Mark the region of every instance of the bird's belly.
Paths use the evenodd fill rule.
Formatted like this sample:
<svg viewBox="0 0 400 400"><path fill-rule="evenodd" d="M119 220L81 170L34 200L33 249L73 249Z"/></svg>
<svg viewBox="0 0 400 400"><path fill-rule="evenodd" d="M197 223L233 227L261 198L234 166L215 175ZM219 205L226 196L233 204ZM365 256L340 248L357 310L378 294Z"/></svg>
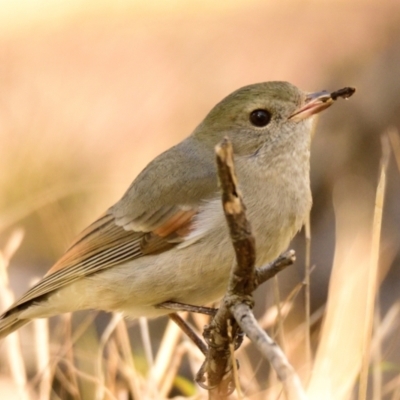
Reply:
<svg viewBox="0 0 400 400"><path fill-rule="evenodd" d="M174 301L187 304L202 305L209 303L222 297L226 289L230 269L234 259L234 252L231 244L227 238L215 243L211 246L201 241L183 249L175 248L164 253L153 256L146 256L108 270L90 277L91 297L96 299L94 307L114 311L121 311L133 317L142 316L155 316L166 313L162 310L154 311L154 306L166 301Z"/></svg>
<svg viewBox="0 0 400 400"><path fill-rule="evenodd" d="M164 310L156 309L155 306L167 300L196 305L205 305L222 297L226 290L230 271L235 259L235 255L221 207L221 214L216 213L213 209L213 217L216 222L213 228L187 246L173 248L161 254L141 257L124 264L110 268L60 289L50 301L55 308L67 305L66 311L92 308L113 311L121 311L132 317L144 316L153 317L168 313ZM304 213L293 212L299 208L282 204L279 212L270 212L270 202L254 208L250 201L247 212L256 241L256 263L258 267L274 259L287 248L293 236L303 223ZM71 300L65 303L65 297Z"/></svg>

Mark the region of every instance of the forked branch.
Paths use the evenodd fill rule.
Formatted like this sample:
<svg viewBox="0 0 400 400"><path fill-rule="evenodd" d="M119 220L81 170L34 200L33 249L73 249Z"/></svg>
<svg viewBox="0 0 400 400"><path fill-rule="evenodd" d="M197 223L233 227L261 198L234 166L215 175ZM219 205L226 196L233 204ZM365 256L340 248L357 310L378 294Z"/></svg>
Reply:
<svg viewBox="0 0 400 400"><path fill-rule="evenodd" d="M243 331L260 351L263 356L269 360L283 386L289 400L305 400L306 396L299 378L278 345L260 328L252 312L253 302L252 293L258 285L274 275L294 260L294 253L290 252L283 256L273 263L259 270L255 269L255 240L251 232L251 228L246 216L244 203L237 184L237 180L234 169L233 152L229 139L225 138L216 148L217 165L222 194L223 207L236 257L236 262L231 271L227 292L221 302L221 306L210 324L205 330L205 337L209 347L204 367L199 372L198 380L204 379L204 374L207 374L207 385L210 390L209 399L222 399L227 397L234 388L231 375L232 363L237 361L230 359L228 325L232 327L232 337L236 339L235 347L240 344Z"/></svg>

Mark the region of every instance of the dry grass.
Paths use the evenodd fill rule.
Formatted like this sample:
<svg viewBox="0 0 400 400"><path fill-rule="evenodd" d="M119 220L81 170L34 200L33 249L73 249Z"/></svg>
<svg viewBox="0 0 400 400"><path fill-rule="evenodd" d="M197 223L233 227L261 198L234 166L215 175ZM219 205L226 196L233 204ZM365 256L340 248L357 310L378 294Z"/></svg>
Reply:
<svg viewBox="0 0 400 400"><path fill-rule="evenodd" d="M371 192L361 181L348 180L338 183L334 196L337 228L336 251L325 312L306 316L302 324L284 334L286 352L304 378L309 399L361 399L399 398L400 375L383 385L382 368L385 362L384 344L391 341L398 325L399 305L398 301L383 315L375 308L377 291L393 255L380 258L381 226L389 151L389 140L384 136L384 153L374 207ZM166 326L158 346L153 345L146 320L140 320L139 327L144 357L141 362L132 350L128 337L128 327L120 315L114 315L97 339L97 334L89 334L91 343L87 348L76 344L90 325L83 322L73 334L69 326L57 335L60 341L49 341L48 325L46 321L34 322L33 337L36 378L28 379L17 332L7 338L5 346L8 353L9 383L14 389L8 399L16 398L45 400L56 397L55 392L62 398L68 394L74 399L92 393L95 400L127 398L152 399L170 398L173 389L180 391L182 396L199 399L207 397L207 393L183 376L182 364L184 359L188 360L190 374L194 375L202 363L203 356L181 333L171 321ZM249 399L282 399L282 388L272 373L256 380L257 370L262 360L247 353L249 343L245 342L243 348L237 354L241 365L237 383L244 393L237 392L232 398ZM1 308L12 302L14 296L8 284L7 268L23 237L21 231L14 231L1 253ZM282 328L284 319L291 311L291 305L302 286L297 286L287 300L267 310L260 320L262 325ZM294 359L296 347L309 345L306 332L323 316L323 325L318 337L315 356L311 363L309 350L304 351L304 359ZM207 320L202 316L195 316L193 321L200 331ZM368 383L372 385L373 398L366 395ZM92 370L81 366L92 359ZM356 185L359 190L357 196L350 190ZM358 395L356 390L361 372ZM356 201L363 198L362 204Z"/></svg>
<svg viewBox="0 0 400 400"><path fill-rule="evenodd" d="M312 243L307 229L306 257L298 257L297 265L277 278L274 287L262 288L257 295L257 309L261 325L278 339L302 380L310 399L369 399L400 400L400 345L397 334L400 320L398 284L380 291L380 285L392 266L392 282L398 268L393 261L400 241L398 226L398 187L400 167L400 137L395 127L387 132L396 162L390 164L387 174L388 201L383 210L383 232L381 238L379 198L385 193L381 186L376 194L375 176L379 176L377 133L389 125L398 126L398 48L399 4L397 0L354 2L332 1L236 2L232 5L214 7L215 2L160 2L142 2L80 1L62 2L58 9L51 0L37 1L25 8L5 3L0 18L0 283L0 312L27 287L22 286L55 260L70 242L74 235L117 199L148 160L189 133L214 103L241 85L264 80L286 79L308 90L332 89L353 83L359 91L353 102L337 104L321 118L313 149L314 197ZM202 399L208 396L192 381L204 358L173 324L164 320L127 322L120 318L88 313L35 322L0 343L0 397L7 399L128 399L161 399L179 396ZM246 339L236 355L241 363L238 375L243 399L283 399L282 386ZM200 334L208 317L187 315ZM335 221L328 218L332 187ZM261 304L274 290L276 304ZM331 268L327 302L324 283ZM335 242L333 263L328 246Z"/></svg>

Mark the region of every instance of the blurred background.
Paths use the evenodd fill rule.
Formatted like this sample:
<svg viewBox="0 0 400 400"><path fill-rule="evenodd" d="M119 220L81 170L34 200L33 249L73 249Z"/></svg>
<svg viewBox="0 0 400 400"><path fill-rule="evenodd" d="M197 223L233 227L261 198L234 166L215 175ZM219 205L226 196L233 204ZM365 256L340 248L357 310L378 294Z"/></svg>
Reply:
<svg viewBox="0 0 400 400"><path fill-rule="evenodd" d="M340 101L320 118L313 144L311 172L313 196L311 264L315 266L311 280L312 312L325 303L335 248L335 227L334 198L353 200L352 207L372 213L381 153L380 135L390 127L400 127L400 4L399 0L355 1L282 0L278 2L261 0L203 1L53 0L0 0L0 249L4 247L13 231L22 227L24 238L9 267L10 285L18 297L57 260L76 234L120 198L132 180L151 159L189 134L216 102L237 88L252 83L270 80L287 80L308 91L335 90L345 86L355 86L358 93L348 102ZM393 157L389 165L382 237L382 247L385 263L380 294L382 313L398 300L400 289L400 257L398 251L400 236L400 174ZM300 233L293 244L298 256L296 266L283 272L279 279L282 299L286 297L304 277L304 234ZM274 300L267 286L258 291L257 313L261 313L267 303ZM296 310L286 322L289 327L296 324L304 307L301 294L294 305ZM389 360L399 367L400 342L393 338ZM7 367L3 363L0 374L7 375ZM131 328L133 347L137 332ZM166 322L150 323L151 329ZM24 343L25 352L29 355L29 343Z"/></svg>

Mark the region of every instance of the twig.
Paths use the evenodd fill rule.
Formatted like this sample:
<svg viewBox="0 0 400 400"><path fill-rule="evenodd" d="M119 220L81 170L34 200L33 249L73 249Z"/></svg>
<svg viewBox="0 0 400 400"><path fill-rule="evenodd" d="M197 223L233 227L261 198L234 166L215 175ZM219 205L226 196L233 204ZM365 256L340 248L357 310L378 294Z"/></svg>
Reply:
<svg viewBox="0 0 400 400"><path fill-rule="evenodd" d="M18 398L24 400L28 400L30 397L27 388L27 381L26 372L19 339L19 332L14 332L6 337L3 344L7 357L12 377L17 388ZM20 245L24 234L22 230L15 230L12 234L8 242L5 247L4 252L0 252L0 305L1 309L4 309L11 305L14 301L14 296L9 286L7 270L11 258Z"/></svg>
<svg viewBox="0 0 400 400"><path fill-rule="evenodd" d="M223 207L236 257L236 261L231 271L227 292L222 301L221 306L211 323L205 330L204 335L210 347L206 359L205 369L207 374L210 399L222 399L227 397L232 386L229 368L229 340L227 327L228 323L232 328L232 336L237 341L236 348L241 338L238 324L252 338L259 349L263 349L262 354L268 358L282 382L289 400L307 399L301 386L300 381L281 350L262 330L258 325L251 311L253 304L252 293L257 286L259 275L255 269L255 240L251 233L250 225L246 217L244 204L240 193L237 187L237 181L234 171L232 146L226 137L216 148L218 172L222 193Z"/></svg>
<svg viewBox="0 0 400 400"><path fill-rule="evenodd" d="M241 294L241 300L252 306L253 300L251 295L255 287L255 240L251 233L250 225L245 214L245 207L238 189L233 163L232 148L229 141L226 137L216 148L218 172L222 193L223 206L236 256L236 262L232 268L227 292L217 313L211 323L206 329L204 335L210 347L206 360L206 367L208 382L210 389L210 399L226 397L231 389L230 377L223 378L229 370L229 342L227 328L227 322L229 318L232 328L232 337L237 337L238 327L229 310L230 305L234 302L234 298L237 293Z"/></svg>
<svg viewBox="0 0 400 400"><path fill-rule="evenodd" d="M372 393L372 400L381 400L382 398L382 342L381 338L377 338L375 347L372 353L372 380L373 384ZM377 289L375 309L373 325L374 332L378 332L381 321L381 317L379 301L379 289ZM372 344L371 349L372 351Z"/></svg>
<svg viewBox="0 0 400 400"><path fill-rule="evenodd" d="M99 345L98 350L96 364L96 371L97 379L96 384L95 399L100 400L104 398L104 392L106 388L105 379L105 375L103 369L103 353L107 342L119 323L123 315L115 313L112 317L106 328L102 334Z"/></svg>
<svg viewBox="0 0 400 400"><path fill-rule="evenodd" d="M398 130L394 127L392 127L388 129L388 135L393 151L394 156L399 170L400 172L400 136Z"/></svg>
<svg viewBox="0 0 400 400"><path fill-rule="evenodd" d="M284 352L285 350L285 340L284 336L283 317L281 305L280 293L279 288L279 283L277 275L275 275L273 281L273 285L275 301L277 312L276 327L275 334L278 339L279 344L281 347Z"/></svg>
<svg viewBox="0 0 400 400"><path fill-rule="evenodd" d="M192 350L196 351L194 345L188 341L184 341L177 346L172 356L168 370L165 375L164 379L160 387L159 393L159 397L163 399L167 397L171 390L178 373L178 371L182 363L182 359L186 354L190 354Z"/></svg>
<svg viewBox="0 0 400 400"><path fill-rule="evenodd" d="M240 386L238 371L238 365L235 358L234 353L235 352L234 339L232 336L232 327L230 323L230 320L227 321L228 325L228 331L229 345L230 357L232 366L233 376L233 381L238 395L238 399L241 400L243 397Z"/></svg>
<svg viewBox="0 0 400 400"><path fill-rule="evenodd" d="M148 366L149 369L152 369L154 364L154 359L152 349L150 336L148 324L148 321L146 317L140 317L139 320L139 324L141 337L144 350L145 356Z"/></svg>
<svg viewBox="0 0 400 400"><path fill-rule="evenodd" d="M362 345L363 357L360 375L360 383L358 395L358 400L366 400L368 380L368 372L370 360L370 353L373 325L374 307L376 296L380 244L383 206L386 186L386 173L388 165L390 153L390 149L389 140L387 135L382 135L382 155L380 175L376 195L372 235L371 260L368 273L367 290L366 315L365 332Z"/></svg>
<svg viewBox="0 0 400 400"><path fill-rule="evenodd" d="M288 361L285 355L278 345L259 327L255 318L250 309L247 305L242 303L232 307L232 312L242 329L264 357L268 359L277 374L279 380L283 383L288 399L306 400L307 397L302 387L300 379Z"/></svg>
<svg viewBox="0 0 400 400"><path fill-rule="evenodd" d="M170 364L171 359L174 352L178 344L181 337L181 331L177 325L170 320L164 332L164 334L155 359L154 365L149 372L148 382L152 382L152 387L154 394L158 394L158 391L164 379Z"/></svg>
<svg viewBox="0 0 400 400"><path fill-rule="evenodd" d="M296 259L294 250L288 250L277 258L277 259L272 262L267 264L260 268L256 269L256 285L257 287L268 280L287 267L293 264Z"/></svg>
<svg viewBox="0 0 400 400"><path fill-rule="evenodd" d="M93 383L97 385L104 385L104 382L100 381L97 376L90 375L89 373L84 372L77 368L68 360L64 358L65 359L59 359L59 362L70 365L69 366L69 368L75 370L75 374L80 377L89 382ZM117 400L117 399L111 391L105 386L104 387L104 391L108 396L111 400Z"/></svg>
<svg viewBox="0 0 400 400"><path fill-rule="evenodd" d="M52 375L50 366L49 335L49 331L48 320L44 319L37 319L33 321L34 335L35 346L36 354L36 359L37 371L42 374L41 379L39 385L39 400L46 400L50 398L51 388L51 381Z"/></svg>
<svg viewBox="0 0 400 400"><path fill-rule="evenodd" d="M311 228L310 213L308 213L307 219L305 225L305 238L306 242L305 257L305 272L304 283L305 289L304 293L305 295L305 332L305 353L307 373L307 378L308 378L311 366L311 349L310 320L311 312L310 289L311 260Z"/></svg>
<svg viewBox="0 0 400 400"><path fill-rule="evenodd" d="M155 308L166 309L173 311L186 311L196 313L198 313L211 316L215 316L215 315L217 311L215 308L206 307L202 306L196 306L175 302L170 301L159 304Z"/></svg>
<svg viewBox="0 0 400 400"><path fill-rule="evenodd" d="M186 334L199 349L205 356L207 352L207 347L204 342L200 339L189 324L177 314L175 313L171 313L173 314L169 314L170 319L174 321Z"/></svg>
<svg viewBox="0 0 400 400"><path fill-rule="evenodd" d="M121 320L117 326L115 331L115 335L117 344L120 349L121 353L121 364L119 368L122 375L126 377L127 384L132 398L135 399L141 399L140 378L136 370L134 362L132 355L132 350L130 345L128 333L126 324L124 320Z"/></svg>

